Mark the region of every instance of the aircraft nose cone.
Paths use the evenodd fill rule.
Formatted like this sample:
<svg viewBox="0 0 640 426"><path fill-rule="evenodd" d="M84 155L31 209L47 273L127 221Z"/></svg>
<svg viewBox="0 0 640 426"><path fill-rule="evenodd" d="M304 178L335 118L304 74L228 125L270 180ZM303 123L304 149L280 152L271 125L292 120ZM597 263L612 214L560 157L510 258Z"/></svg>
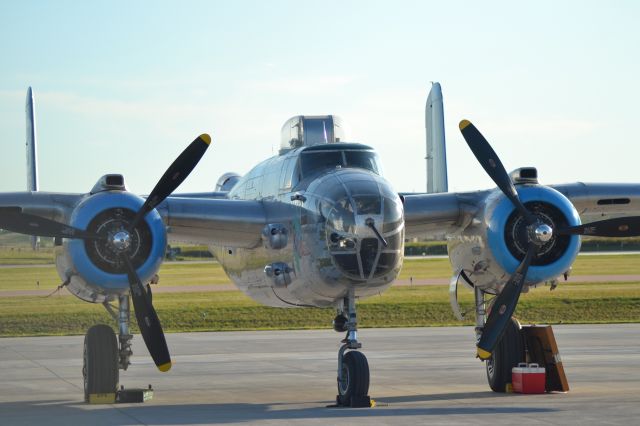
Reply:
<svg viewBox="0 0 640 426"><path fill-rule="evenodd" d="M322 210L326 218L327 245L334 262L344 275L352 279L366 280L383 275L398 266L402 256L404 225L401 200L384 179L374 175L358 173L346 173L339 177L339 190L334 187L324 198L325 202Z"/></svg>

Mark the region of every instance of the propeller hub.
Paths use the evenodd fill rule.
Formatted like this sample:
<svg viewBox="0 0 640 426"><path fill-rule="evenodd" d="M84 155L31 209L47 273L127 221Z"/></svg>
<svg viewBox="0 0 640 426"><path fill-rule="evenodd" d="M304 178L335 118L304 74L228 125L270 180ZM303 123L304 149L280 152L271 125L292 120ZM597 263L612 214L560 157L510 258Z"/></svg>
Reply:
<svg viewBox="0 0 640 426"><path fill-rule="evenodd" d="M127 256L136 269L140 268L149 258L153 244L154 238L152 231L145 220L141 221L133 230L128 229L136 213L131 209L117 207L105 210L93 218L87 227L88 231L104 237L100 239L85 240L85 249L93 264L103 271L112 274L121 274L126 272L122 258L123 254Z"/></svg>
<svg viewBox="0 0 640 426"><path fill-rule="evenodd" d="M546 243L552 239L553 235L553 229L549 225L545 223L541 223L536 225L533 230L533 242L535 243L542 244Z"/></svg>
<svg viewBox="0 0 640 426"><path fill-rule="evenodd" d="M112 235L110 242L111 244L117 251L122 252L126 251L131 245L131 236L126 230L122 230Z"/></svg>
<svg viewBox="0 0 640 426"><path fill-rule="evenodd" d="M532 262L532 266L542 266L551 264L560 258L565 252L570 242L569 238L565 235L560 235L555 231L567 225L567 220L563 212L554 205L543 201L531 201L524 204L534 218L533 224L528 224L526 219L518 210L514 210L506 223L504 233L505 242L511 254L519 261L524 259L530 243L535 244L538 248Z"/></svg>

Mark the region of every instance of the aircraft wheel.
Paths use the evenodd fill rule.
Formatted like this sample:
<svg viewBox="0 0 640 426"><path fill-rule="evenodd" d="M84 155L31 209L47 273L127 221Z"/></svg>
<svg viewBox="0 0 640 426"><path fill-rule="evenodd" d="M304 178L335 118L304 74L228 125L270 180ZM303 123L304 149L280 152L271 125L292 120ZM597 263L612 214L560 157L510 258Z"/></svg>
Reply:
<svg viewBox="0 0 640 426"><path fill-rule="evenodd" d="M492 353L491 357L485 361L488 382L491 389L495 392L505 393L508 384L512 382L512 368L525 361L525 351L524 342L518 321L512 318L506 329L502 338Z"/></svg>
<svg viewBox="0 0 640 426"><path fill-rule="evenodd" d="M343 382L338 382L338 388L340 403L344 406L353 406L360 405L360 401L364 399L368 399L368 393L370 377L368 362L364 354L357 351L349 351L344 356L342 366L342 370Z"/></svg>
<svg viewBox="0 0 640 426"><path fill-rule="evenodd" d="M118 346L115 334L111 327L103 324L99 324L91 327L85 335L83 361L84 392L85 402L89 402L89 394L95 394L116 393L119 380Z"/></svg>

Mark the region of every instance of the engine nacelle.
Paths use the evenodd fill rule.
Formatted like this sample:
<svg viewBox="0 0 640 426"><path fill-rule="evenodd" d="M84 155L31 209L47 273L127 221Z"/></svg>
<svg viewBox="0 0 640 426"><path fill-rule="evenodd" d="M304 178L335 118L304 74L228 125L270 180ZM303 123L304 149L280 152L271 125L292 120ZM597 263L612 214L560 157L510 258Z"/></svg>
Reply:
<svg viewBox="0 0 640 426"><path fill-rule="evenodd" d="M449 256L454 269L463 271L473 284L489 292L500 290L524 258L528 247L527 223L508 198L497 189L487 197L470 225L458 236L450 240L448 244ZM580 224L580 219L576 210L569 200L559 192L551 188L539 185L518 185L518 192L520 199L537 218L555 229L567 226L575 226ZM555 235L540 248L528 271L525 285L532 285L553 279L569 270L580 249L580 237L575 235Z"/></svg>
<svg viewBox="0 0 640 426"><path fill-rule="evenodd" d="M165 226L158 212L153 209L131 232L123 233L132 221L137 211L144 204L144 199L128 192L118 191L104 191L87 197L76 206L70 218L69 224L77 228L108 236L106 239L68 239L56 254L56 265L58 273L62 279L69 282L67 286L68 290L79 298L91 302L102 302L106 299L110 300L129 291L129 282L124 265L117 248L125 247L129 258L143 283L148 282L158 271L165 254L167 239Z"/></svg>

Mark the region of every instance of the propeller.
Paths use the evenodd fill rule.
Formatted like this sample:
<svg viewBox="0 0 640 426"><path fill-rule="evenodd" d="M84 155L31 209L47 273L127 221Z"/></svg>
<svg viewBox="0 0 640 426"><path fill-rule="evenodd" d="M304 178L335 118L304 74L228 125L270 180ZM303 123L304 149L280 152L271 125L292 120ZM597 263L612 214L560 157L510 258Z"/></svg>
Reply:
<svg viewBox="0 0 640 426"><path fill-rule="evenodd" d="M467 120L462 120L459 125L462 134L468 145L475 156L484 169L500 189L521 213L526 219L528 224L535 223L535 217L528 211L520 200L514 185L499 158L488 142L473 124Z"/></svg>
<svg viewBox="0 0 640 426"><path fill-rule="evenodd" d="M640 216L632 216L626 217L616 218L593 222L576 226L562 228L555 231L558 235L582 235L608 237L629 237L640 236Z"/></svg>
<svg viewBox="0 0 640 426"><path fill-rule="evenodd" d="M20 207L0 207L0 228L12 232L36 236L60 238L69 238L98 239L103 238L96 234L82 230L77 228L35 215L24 213Z"/></svg>
<svg viewBox="0 0 640 426"><path fill-rule="evenodd" d="M194 140L174 161L165 172L147 198L144 204L138 211L134 219L129 226L129 231L133 230L142 218L165 199L181 184L196 166L206 151L211 142L210 136L204 133Z"/></svg>
<svg viewBox="0 0 640 426"><path fill-rule="evenodd" d="M152 303L150 292L145 291L140 279L128 256L123 252L121 256L125 263L138 325L146 345L158 369L163 372L168 372L172 365L162 326ZM189 145L167 169L135 216L128 228L130 233L142 219L159 204L163 201L182 183L195 167L205 153L211 142L210 135L202 134Z"/></svg>
<svg viewBox="0 0 640 426"><path fill-rule="evenodd" d="M146 291L130 259L127 245L116 246L116 250L125 267L138 325L146 345L156 365L160 371L167 372L171 367L171 360L163 331L157 314L152 304L150 292ZM186 178L192 171L205 153L211 142L210 135L202 134L195 139L177 158L164 173L126 230L131 233L145 216L170 195ZM29 235L65 238L94 239L106 239L107 237L88 232L62 223L23 212L20 207L5 207L0 209L0 228L15 232Z"/></svg>
<svg viewBox="0 0 640 426"><path fill-rule="evenodd" d="M137 321L141 334L154 362L160 371L165 372L170 370L172 364L163 330L157 314L152 304L151 295L143 286L130 260L126 255L122 255L126 268L131 290L131 296L133 303Z"/></svg>
<svg viewBox="0 0 640 426"><path fill-rule="evenodd" d="M534 243L530 243L525 257L507 283L500 294L495 300L492 308L483 330L480 340L477 344L477 350L478 356L482 359L487 359L491 357L491 353L495 345L500 339L516 308L525 280L528 269L537 251L538 246Z"/></svg>
<svg viewBox="0 0 640 426"><path fill-rule="evenodd" d="M477 348L478 357L484 360L489 358L495 347L500 340L517 305L527 274L530 265L537 255L539 249L555 235L582 235L612 237L623 237L640 236L640 216L609 219L576 226L553 229L539 219L524 206L520 199L513 183L497 155L488 142L476 127L467 120L462 120L458 125L465 140L478 161L497 186L513 204L526 220L529 230L528 234L529 244L524 258L500 293L495 300L482 332Z"/></svg>

